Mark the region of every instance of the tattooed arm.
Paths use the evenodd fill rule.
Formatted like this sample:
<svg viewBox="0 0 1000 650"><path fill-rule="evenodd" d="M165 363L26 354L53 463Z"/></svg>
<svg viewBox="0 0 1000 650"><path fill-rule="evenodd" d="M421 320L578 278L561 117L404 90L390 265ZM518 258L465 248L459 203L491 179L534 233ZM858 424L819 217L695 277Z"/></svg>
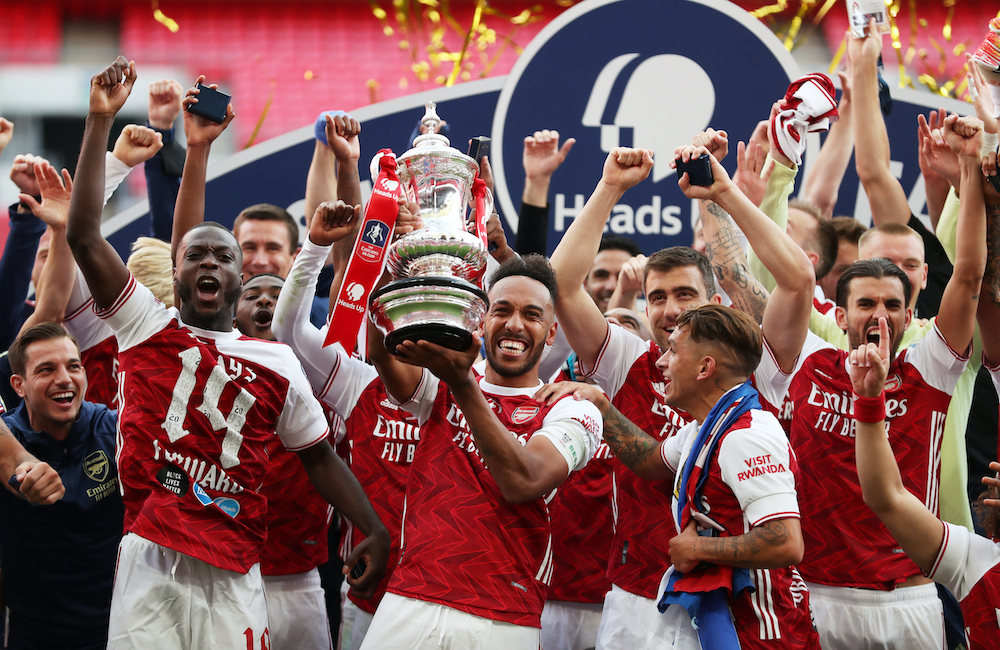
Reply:
<svg viewBox="0 0 1000 650"><path fill-rule="evenodd" d="M691 185L687 174L683 174L678 184L687 197L710 201L726 212L747 236L751 246L774 277L777 284L760 316L763 334L779 366L786 372L790 372L806 338L815 285L815 278L811 263L803 250L747 197L729 177L725 169L712 158L713 185L705 187ZM717 230L715 241L709 239L709 227L706 221L703 225L707 245L713 245L713 253L719 262L729 259L730 274L738 278L737 268L746 268L746 261L739 262L731 255L736 252L727 250L733 246L725 241L726 230ZM741 302L752 307L748 313L755 318L759 297L754 299L753 290L743 291L743 296L739 298L740 286L734 283L737 296L730 294L736 306L742 309ZM675 157L686 161L703 153L703 148L683 147L675 150ZM742 168L747 164L745 152L737 164ZM726 247L726 252L714 247ZM748 290L751 285L747 279Z"/></svg>
<svg viewBox="0 0 1000 650"><path fill-rule="evenodd" d="M804 547L799 520L794 517L767 521L744 534L728 537L703 537L698 535L693 520L683 532L670 540L670 556L675 567L682 572L688 572L703 562L746 568L777 568L795 565L801 561Z"/></svg>
<svg viewBox="0 0 1000 650"><path fill-rule="evenodd" d="M535 395L535 399L541 402L554 403L566 395L572 395L574 399L589 401L596 405L602 416L604 423L603 436L614 454L637 475L648 480L663 480L674 481L674 472L663 460L660 452L661 442L644 431L632 422L613 406L605 393L595 386L576 382L562 382L543 386Z"/></svg>
<svg viewBox="0 0 1000 650"><path fill-rule="evenodd" d="M699 200L699 204L706 247L706 253L721 287L733 302L733 306L753 317L760 324L762 320L769 295L763 285L751 274L746 256L741 246L732 220L726 212L712 201Z"/></svg>

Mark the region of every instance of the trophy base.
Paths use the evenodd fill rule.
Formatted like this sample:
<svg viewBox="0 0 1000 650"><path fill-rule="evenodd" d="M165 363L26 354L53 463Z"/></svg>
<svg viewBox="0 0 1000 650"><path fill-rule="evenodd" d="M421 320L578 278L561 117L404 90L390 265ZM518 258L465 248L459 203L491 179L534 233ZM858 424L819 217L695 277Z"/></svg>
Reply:
<svg viewBox="0 0 1000 650"><path fill-rule="evenodd" d="M452 350L467 350L474 340L471 332L455 326L440 324L417 324L401 328L392 332L385 337L385 348L395 355L396 346L405 341L412 341L425 340Z"/></svg>
<svg viewBox="0 0 1000 650"><path fill-rule="evenodd" d="M426 340L454 350L466 350L473 342L472 332L479 327L486 312L488 301L486 294L477 286L458 278L450 277L419 277L393 281L374 292L370 300L370 319L384 336L386 349L392 352L401 341Z"/></svg>

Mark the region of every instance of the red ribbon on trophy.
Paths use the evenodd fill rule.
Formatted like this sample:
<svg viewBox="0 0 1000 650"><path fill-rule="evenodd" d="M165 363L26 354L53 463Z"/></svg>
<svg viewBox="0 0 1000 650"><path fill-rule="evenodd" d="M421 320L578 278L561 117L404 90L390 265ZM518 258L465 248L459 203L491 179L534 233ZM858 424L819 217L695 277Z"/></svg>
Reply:
<svg viewBox="0 0 1000 650"><path fill-rule="evenodd" d="M486 198L488 190L486 183L482 178L477 176L473 183L471 190L475 203L475 212L476 234L483 244L486 250L489 250L488 233L486 224L489 217ZM478 283L482 285L481 277Z"/></svg>
<svg viewBox="0 0 1000 650"><path fill-rule="evenodd" d="M397 165L395 157L391 150L382 148L379 152L379 172L373 187L371 197L365 210L363 224L356 240L348 266L332 314L323 347L339 341L348 354L354 350L360 328L366 312L369 297L383 270L386 255L399 210L398 199L402 194L396 169Z"/></svg>

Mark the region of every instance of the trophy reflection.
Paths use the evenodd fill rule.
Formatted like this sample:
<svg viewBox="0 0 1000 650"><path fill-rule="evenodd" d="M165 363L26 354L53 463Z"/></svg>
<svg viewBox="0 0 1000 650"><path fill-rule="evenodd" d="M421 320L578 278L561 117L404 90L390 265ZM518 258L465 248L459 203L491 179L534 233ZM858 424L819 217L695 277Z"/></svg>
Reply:
<svg viewBox="0 0 1000 650"><path fill-rule="evenodd" d="M414 139L412 148L397 158L397 169L403 193L407 200L418 204L423 227L405 235L390 246L386 265L396 279L373 293L370 303L370 318L385 337L385 347L392 352L403 340L426 340L456 350L466 350L473 341L472 331L479 327L487 310L487 296L480 286L488 255L485 234L485 221L493 209L493 198L479 179L479 163L451 146L448 138L434 131L440 121L433 102L428 102L422 123L427 132ZM468 210L474 198L475 210Z"/></svg>

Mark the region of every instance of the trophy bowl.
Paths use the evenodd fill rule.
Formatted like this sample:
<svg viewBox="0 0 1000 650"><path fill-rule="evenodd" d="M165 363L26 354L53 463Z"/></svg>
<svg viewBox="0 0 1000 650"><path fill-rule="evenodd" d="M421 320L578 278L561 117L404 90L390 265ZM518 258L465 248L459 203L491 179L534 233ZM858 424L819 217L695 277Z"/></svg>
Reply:
<svg viewBox="0 0 1000 650"><path fill-rule="evenodd" d="M385 337L385 345L391 352L403 340L428 340L451 349L464 350L472 344L472 331L479 327L487 309L487 296L478 285L484 272L488 253L476 230L475 216L469 211L473 185L479 173L479 163L451 146L447 138L434 130L440 122L434 103L428 102L422 123L428 131L414 140L413 148L396 158L401 189L406 199L418 205L423 227L401 237L391 245L387 253L387 268L396 279L372 294L369 317ZM484 213L492 212L493 201L487 190L484 200Z"/></svg>
<svg viewBox="0 0 1000 650"><path fill-rule="evenodd" d="M370 304L371 319L379 330L385 334L385 347L394 354L396 346L404 340L425 340L456 350L465 350L473 343L472 331L479 327L485 314L487 301L486 293L475 285L457 278L443 277L419 277L394 281L373 292Z"/></svg>

